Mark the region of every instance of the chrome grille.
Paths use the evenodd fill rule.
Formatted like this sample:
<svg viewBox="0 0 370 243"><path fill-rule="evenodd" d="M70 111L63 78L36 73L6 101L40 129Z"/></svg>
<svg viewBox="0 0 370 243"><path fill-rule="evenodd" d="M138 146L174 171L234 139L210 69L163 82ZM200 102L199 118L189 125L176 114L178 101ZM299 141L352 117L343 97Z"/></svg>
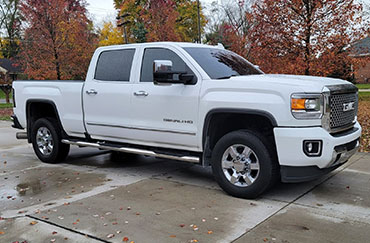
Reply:
<svg viewBox="0 0 370 243"><path fill-rule="evenodd" d="M350 126L355 120L356 115L357 117L358 101L358 97L357 93L346 93L342 94L334 94L330 95L329 101L330 107L330 118L329 122L330 126L330 129L334 129L343 128ZM345 104L353 103L351 102L355 102L354 103L353 109L346 111L344 110Z"/></svg>

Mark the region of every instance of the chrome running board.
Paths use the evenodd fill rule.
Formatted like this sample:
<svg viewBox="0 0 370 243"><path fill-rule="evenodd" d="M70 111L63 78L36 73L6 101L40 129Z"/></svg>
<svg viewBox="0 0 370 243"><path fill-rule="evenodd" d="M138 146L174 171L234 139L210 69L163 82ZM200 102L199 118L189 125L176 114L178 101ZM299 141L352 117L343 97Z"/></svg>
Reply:
<svg viewBox="0 0 370 243"><path fill-rule="evenodd" d="M82 147L90 147L97 148L103 150L108 150L120 152L136 154L161 158L175 160L193 163L199 163L200 161L199 157L193 156L181 156L162 154L158 153L148 150L135 148L125 147L118 147L101 144L97 143L93 143L81 141L71 141L63 138L62 143L63 143L71 145L74 145Z"/></svg>

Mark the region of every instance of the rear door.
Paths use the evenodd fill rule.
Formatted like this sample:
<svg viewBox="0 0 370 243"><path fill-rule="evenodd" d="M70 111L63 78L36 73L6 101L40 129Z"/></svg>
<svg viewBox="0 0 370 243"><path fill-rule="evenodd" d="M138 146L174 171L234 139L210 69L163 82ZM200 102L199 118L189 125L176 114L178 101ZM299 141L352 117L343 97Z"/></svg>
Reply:
<svg viewBox="0 0 370 243"><path fill-rule="evenodd" d="M136 49L134 48L129 48L125 49L118 49L102 51L97 59L97 63L94 75L91 79L86 81L83 91L83 103L86 128L91 137L96 139L113 140L127 137L127 131L125 128L130 126L132 118L131 93L132 95L132 66Z"/></svg>

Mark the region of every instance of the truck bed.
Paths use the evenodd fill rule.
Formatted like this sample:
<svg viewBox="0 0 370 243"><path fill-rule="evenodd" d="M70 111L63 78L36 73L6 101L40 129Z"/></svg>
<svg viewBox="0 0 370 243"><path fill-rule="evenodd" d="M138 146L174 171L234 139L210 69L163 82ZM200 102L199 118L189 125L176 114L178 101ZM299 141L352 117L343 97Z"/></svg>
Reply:
<svg viewBox="0 0 370 243"><path fill-rule="evenodd" d="M26 111L27 103L34 101L49 101L55 103L56 108L60 117L63 127L67 134L71 136L82 137L85 131L83 123L82 95L81 94L84 83L84 80L24 80L18 81L18 80L13 83L14 90L16 90L15 95L17 98L17 102L14 111L17 115L20 125L25 128L27 127L26 116Z"/></svg>

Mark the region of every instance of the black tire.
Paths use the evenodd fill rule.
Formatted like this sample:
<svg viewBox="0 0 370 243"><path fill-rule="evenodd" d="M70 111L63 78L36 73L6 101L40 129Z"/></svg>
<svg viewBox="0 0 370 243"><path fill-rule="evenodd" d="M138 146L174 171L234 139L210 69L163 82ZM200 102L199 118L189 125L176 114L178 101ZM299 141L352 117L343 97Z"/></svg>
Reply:
<svg viewBox="0 0 370 243"><path fill-rule="evenodd" d="M52 118L41 118L36 121L32 127L31 132L31 139L34 150L38 158L42 161L46 163L51 163L53 164L61 162L67 157L70 149L70 145L64 144L61 142L62 138L61 133L62 135L61 129L56 119ZM37 133L40 128L46 128L50 133L52 141L53 146L49 154L45 154L41 152L37 143Z"/></svg>
<svg viewBox="0 0 370 243"><path fill-rule="evenodd" d="M238 131L231 132L222 137L216 144L212 154L212 168L215 179L221 188L230 195L241 198L253 199L259 196L277 182L279 175L279 166L276 157L274 147L263 136L253 131L244 130ZM241 177L240 181L238 180L239 185L234 185L231 180L228 179L225 173L233 174L235 170L234 163L232 163L232 168L223 170L222 163L223 156L232 145L239 149L238 145L246 146L252 150L254 154L253 157L258 158L259 168L252 172L256 177L250 185ZM227 155L228 160L234 160ZM248 185L244 187L240 186L241 184ZM242 173L246 173L243 169Z"/></svg>

